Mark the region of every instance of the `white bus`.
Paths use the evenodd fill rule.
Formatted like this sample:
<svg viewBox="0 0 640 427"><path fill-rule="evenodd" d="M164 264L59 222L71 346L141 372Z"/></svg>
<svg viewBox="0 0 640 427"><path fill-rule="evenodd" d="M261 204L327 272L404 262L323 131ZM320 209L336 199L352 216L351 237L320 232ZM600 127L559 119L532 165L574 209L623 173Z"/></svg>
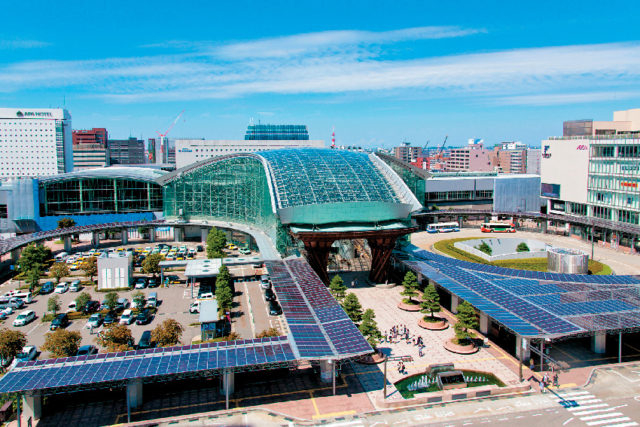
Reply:
<svg viewBox="0 0 640 427"><path fill-rule="evenodd" d="M427 225L426 231L429 233L439 233L458 232L460 231L459 222L445 222L443 223L435 223Z"/></svg>
<svg viewBox="0 0 640 427"><path fill-rule="evenodd" d="M505 223L492 222L488 223L481 223L481 232L493 232L512 233L516 232L514 224L510 223Z"/></svg>
<svg viewBox="0 0 640 427"><path fill-rule="evenodd" d="M12 298L13 297L22 299L24 302L28 304L32 302L32 296L31 292L27 291L13 290L5 294L4 297L8 298Z"/></svg>

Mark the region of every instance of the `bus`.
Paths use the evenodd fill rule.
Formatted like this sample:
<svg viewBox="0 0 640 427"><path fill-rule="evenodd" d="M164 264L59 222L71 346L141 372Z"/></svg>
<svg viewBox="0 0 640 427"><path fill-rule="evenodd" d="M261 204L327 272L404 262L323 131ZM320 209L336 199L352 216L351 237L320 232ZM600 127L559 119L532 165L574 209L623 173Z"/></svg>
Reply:
<svg viewBox="0 0 640 427"><path fill-rule="evenodd" d="M460 231L459 222L445 222L443 223L435 223L427 225L426 231L429 233L439 233L458 232Z"/></svg>
<svg viewBox="0 0 640 427"><path fill-rule="evenodd" d="M8 292L3 296L6 298L11 298L13 297L22 299L27 304L32 302L32 296L31 292L27 291L13 290Z"/></svg>
<svg viewBox="0 0 640 427"><path fill-rule="evenodd" d="M481 223L481 231L486 233L489 232L513 233L516 231L513 223L509 223L488 222L490 223Z"/></svg>

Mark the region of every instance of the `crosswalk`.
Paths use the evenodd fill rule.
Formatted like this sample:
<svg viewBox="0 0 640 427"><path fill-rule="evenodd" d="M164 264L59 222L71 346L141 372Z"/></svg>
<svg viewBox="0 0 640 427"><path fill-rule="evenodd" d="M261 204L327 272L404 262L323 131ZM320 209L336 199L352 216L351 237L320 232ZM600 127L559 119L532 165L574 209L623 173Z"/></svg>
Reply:
<svg viewBox="0 0 640 427"><path fill-rule="evenodd" d="M560 398L557 402L563 404L570 402L576 402L571 406L567 406L567 410L576 418L584 422L587 426L606 427L629 427L640 425L624 414L621 410L625 405L612 407L587 391L567 391L557 393Z"/></svg>

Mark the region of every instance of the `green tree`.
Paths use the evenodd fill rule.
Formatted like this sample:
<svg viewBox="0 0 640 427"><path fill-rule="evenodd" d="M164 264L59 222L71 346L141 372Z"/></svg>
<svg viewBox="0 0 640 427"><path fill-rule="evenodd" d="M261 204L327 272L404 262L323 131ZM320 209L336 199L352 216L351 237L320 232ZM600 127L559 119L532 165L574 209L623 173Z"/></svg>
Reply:
<svg viewBox="0 0 640 427"><path fill-rule="evenodd" d="M422 312L426 313L429 312L432 319L434 318L434 313L441 311L440 298L434 285L430 283L425 289L422 296L422 303L421 301Z"/></svg>
<svg viewBox="0 0 640 427"><path fill-rule="evenodd" d="M360 331L370 345L375 350L382 337L382 335L378 328L377 323L375 320L375 312L371 309L367 309L362 316L362 322L359 327Z"/></svg>
<svg viewBox="0 0 640 427"><path fill-rule="evenodd" d="M91 298L90 294L86 292L83 292L77 296L75 300L76 304L76 311L81 312L86 305L91 299Z"/></svg>
<svg viewBox="0 0 640 427"><path fill-rule="evenodd" d="M142 263L142 272L146 274L152 274L154 278L161 272L160 263L162 261L165 259L164 255L157 253L155 254L151 254L144 259Z"/></svg>
<svg viewBox="0 0 640 427"><path fill-rule="evenodd" d="M58 295L53 295L55 296L50 297L47 302L47 310L53 313L54 317L60 309L60 299Z"/></svg>
<svg viewBox="0 0 640 427"><path fill-rule="evenodd" d="M216 281L216 299L218 304L219 310L219 314L222 315L227 311L231 310L233 299L233 295L231 290L228 285L220 285Z"/></svg>
<svg viewBox="0 0 640 427"><path fill-rule="evenodd" d="M478 326L478 322L475 310L471 304L468 301L464 301L458 305L458 313L456 314L457 322L454 327L456 338L459 343L469 339L474 336L470 329L476 329Z"/></svg>
<svg viewBox="0 0 640 427"><path fill-rule="evenodd" d="M119 352L133 349L133 337L130 329L125 325L117 324L115 323L108 326L97 336L96 341L100 346L104 348L109 352Z"/></svg>
<svg viewBox="0 0 640 427"><path fill-rule="evenodd" d="M50 271L50 276L56 279L56 284L58 284L62 278L67 277L70 273L69 268L66 263L56 263L51 266Z"/></svg>
<svg viewBox="0 0 640 427"><path fill-rule="evenodd" d="M184 328L180 323L173 319L166 319L152 330L151 336L153 341L160 347L167 347L179 344Z"/></svg>
<svg viewBox="0 0 640 427"><path fill-rule="evenodd" d="M108 292L105 296L105 303L109 310L113 310L117 304L117 300L120 298L116 292Z"/></svg>
<svg viewBox="0 0 640 427"><path fill-rule="evenodd" d="M219 270L219 272L216 278L216 285L220 280L228 285L230 285L232 279L228 268L226 265L222 265Z"/></svg>
<svg viewBox="0 0 640 427"><path fill-rule="evenodd" d="M530 250L530 249L527 244L528 243L522 242L517 246L516 251L519 252L529 252Z"/></svg>
<svg viewBox="0 0 640 427"><path fill-rule="evenodd" d="M409 304L414 304L412 298L418 295L417 288L418 290L418 284L416 276L409 270L405 275L402 285L405 288L401 294L408 297L408 298L402 301Z"/></svg>
<svg viewBox="0 0 640 427"><path fill-rule="evenodd" d="M225 247L227 242L225 233L213 226L209 231L206 241L207 248L206 249L208 258L223 258L225 255L223 251Z"/></svg>
<svg viewBox="0 0 640 427"><path fill-rule="evenodd" d="M354 293L348 293L343 301L342 306L348 316L353 322L357 324L361 322L363 314L362 307L357 297Z"/></svg>
<svg viewBox="0 0 640 427"><path fill-rule="evenodd" d="M93 282L93 278L97 273L97 258L92 256L88 258L81 264L81 268L85 274L87 276L90 278L91 282Z"/></svg>
<svg viewBox="0 0 640 427"><path fill-rule="evenodd" d="M76 222L71 218L70 218L64 217L66 218L62 218L57 221L58 227L58 229L70 228L75 226Z"/></svg>
<svg viewBox="0 0 640 427"><path fill-rule="evenodd" d="M31 269L33 270L28 270L26 274L26 281L29 285L29 289L32 293L37 284L38 286L41 274L41 270L37 269Z"/></svg>
<svg viewBox="0 0 640 427"><path fill-rule="evenodd" d="M26 344L27 341L26 336L23 332L19 331L2 328L0 331L0 357L5 361L10 361L19 353Z"/></svg>
<svg viewBox="0 0 640 427"><path fill-rule="evenodd" d="M272 327L262 331L256 335L256 338L274 337L279 336L281 335L280 331L276 328Z"/></svg>
<svg viewBox="0 0 640 427"><path fill-rule="evenodd" d="M39 246L35 244L30 244L22 250L18 263L20 270L24 272L34 269L38 269L42 270L42 268L52 257L52 252L47 246Z"/></svg>
<svg viewBox="0 0 640 427"><path fill-rule="evenodd" d="M346 287L343 282L342 278L336 274L331 280L329 286L329 290L333 296L338 302L338 303L342 303L346 295Z"/></svg>
<svg viewBox="0 0 640 427"><path fill-rule="evenodd" d="M50 352L51 357L68 357L75 356L79 348L81 340L81 334L77 331L71 331L64 329L57 329L56 331L45 334L45 342L41 349Z"/></svg>
<svg viewBox="0 0 640 427"><path fill-rule="evenodd" d="M137 291L132 295L132 299L136 305L137 308L142 309L144 306L145 299L145 295L142 291Z"/></svg>

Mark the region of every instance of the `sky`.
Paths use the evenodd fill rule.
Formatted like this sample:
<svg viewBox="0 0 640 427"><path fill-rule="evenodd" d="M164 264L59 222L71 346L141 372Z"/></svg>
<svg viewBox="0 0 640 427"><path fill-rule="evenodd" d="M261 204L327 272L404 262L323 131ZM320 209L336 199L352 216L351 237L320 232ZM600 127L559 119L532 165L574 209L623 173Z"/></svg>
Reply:
<svg viewBox="0 0 640 427"><path fill-rule="evenodd" d="M640 29L632 23L640 17L640 7L634 1L539 1L535 2L473 1L264 1L75 1L56 2L44 1L3 2L0 32L0 107L31 108L65 107L72 113L74 130L106 126L112 138L153 137L167 130L178 114L184 110L168 137L242 139L248 123L307 124L312 139L330 140L334 128L338 144L389 148L406 141L420 146L439 146L447 135L449 147L463 145L471 138L483 138L487 144L517 140L536 146L542 139L562 133L562 121L574 119L612 120L613 111L640 107Z"/></svg>

